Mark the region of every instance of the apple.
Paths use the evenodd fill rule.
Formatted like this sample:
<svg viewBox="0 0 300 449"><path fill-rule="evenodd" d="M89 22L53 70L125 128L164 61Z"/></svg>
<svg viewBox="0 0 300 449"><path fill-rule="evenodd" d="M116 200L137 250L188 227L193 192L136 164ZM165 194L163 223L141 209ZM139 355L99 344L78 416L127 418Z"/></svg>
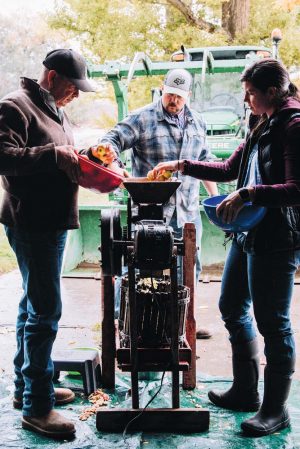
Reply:
<svg viewBox="0 0 300 449"><path fill-rule="evenodd" d="M166 180L171 178L172 176L172 171L168 170L162 170L161 174L163 175Z"/></svg>
<svg viewBox="0 0 300 449"><path fill-rule="evenodd" d="M101 145L99 145L98 147L97 145L96 152L97 156L102 162L106 163L107 161L107 157L108 153L107 152L107 148L106 148Z"/></svg>
<svg viewBox="0 0 300 449"><path fill-rule="evenodd" d="M150 181L154 181L155 179L155 177L153 171L154 170L150 170L147 174L147 180Z"/></svg>

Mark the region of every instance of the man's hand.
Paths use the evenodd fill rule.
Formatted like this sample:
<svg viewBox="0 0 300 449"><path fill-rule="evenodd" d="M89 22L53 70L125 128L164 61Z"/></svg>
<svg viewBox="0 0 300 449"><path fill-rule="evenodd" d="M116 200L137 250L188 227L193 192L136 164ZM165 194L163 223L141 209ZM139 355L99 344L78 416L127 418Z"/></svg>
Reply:
<svg viewBox="0 0 300 449"><path fill-rule="evenodd" d="M113 171L117 174L123 177L128 178L130 176L128 172L123 168L119 166L117 162L113 162L106 167Z"/></svg>
<svg viewBox="0 0 300 449"><path fill-rule="evenodd" d="M205 188L205 189L209 195L210 196L214 196L219 195L218 188L216 182L204 180L201 181Z"/></svg>
<svg viewBox="0 0 300 449"><path fill-rule="evenodd" d="M90 148L91 152L94 157L98 159L105 164L111 165L113 162L117 157L116 153L110 143L104 143L102 144L96 145Z"/></svg>
<svg viewBox="0 0 300 449"><path fill-rule="evenodd" d="M70 180L74 183L78 183L79 178L80 174L80 169L77 155L73 146L71 145L65 145L63 146L59 146L55 147L57 166L60 170L64 171Z"/></svg>
<svg viewBox="0 0 300 449"><path fill-rule="evenodd" d="M130 176L128 172L123 168L122 168L115 162L114 162L106 167L110 169L113 171L117 174L123 177L124 178L129 178ZM124 186L122 182L119 187L122 188L124 188Z"/></svg>
<svg viewBox="0 0 300 449"><path fill-rule="evenodd" d="M229 195L217 206L216 210L216 214L217 216L222 218L222 220L226 223L230 223L235 220L237 216L240 211L244 206L244 203L241 197L238 192L239 191L234 191Z"/></svg>

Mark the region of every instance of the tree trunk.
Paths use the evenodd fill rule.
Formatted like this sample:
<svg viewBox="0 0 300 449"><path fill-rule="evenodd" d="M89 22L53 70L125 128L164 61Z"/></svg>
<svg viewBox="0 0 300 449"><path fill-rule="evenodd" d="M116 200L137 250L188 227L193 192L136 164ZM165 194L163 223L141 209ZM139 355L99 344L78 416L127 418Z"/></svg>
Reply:
<svg viewBox="0 0 300 449"><path fill-rule="evenodd" d="M250 0L230 0L222 3L222 26L228 33L231 39L233 39L239 34L245 33L247 30L249 25L250 5Z"/></svg>

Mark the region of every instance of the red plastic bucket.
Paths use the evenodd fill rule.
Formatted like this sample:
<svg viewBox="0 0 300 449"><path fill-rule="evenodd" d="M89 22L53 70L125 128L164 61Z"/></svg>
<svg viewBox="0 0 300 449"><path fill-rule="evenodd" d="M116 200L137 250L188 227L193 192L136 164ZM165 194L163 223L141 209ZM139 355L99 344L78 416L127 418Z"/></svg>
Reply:
<svg viewBox="0 0 300 449"><path fill-rule="evenodd" d="M81 173L79 180L79 185L90 190L100 193L107 193L112 191L118 187L122 183L123 179L122 177L111 170L101 165L94 162L79 154L78 155L79 162Z"/></svg>

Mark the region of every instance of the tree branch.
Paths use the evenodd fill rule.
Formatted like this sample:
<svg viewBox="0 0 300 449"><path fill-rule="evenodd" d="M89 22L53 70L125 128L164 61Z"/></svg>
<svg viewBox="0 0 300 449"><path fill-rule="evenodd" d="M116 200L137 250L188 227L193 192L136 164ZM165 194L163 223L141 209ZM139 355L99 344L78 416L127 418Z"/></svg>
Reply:
<svg viewBox="0 0 300 449"><path fill-rule="evenodd" d="M217 28L216 25L210 23L196 16L189 5L188 5L182 0L166 0L168 4L172 5L175 8L183 15L189 24L195 26L200 29L202 29L209 32L213 32Z"/></svg>
<svg viewBox="0 0 300 449"><path fill-rule="evenodd" d="M215 31L219 27L200 18L195 15L191 7L184 2L184 0L143 0L149 4L153 4L162 5L167 7L172 6L180 12L185 18L187 22L191 25L203 30L207 31L211 33Z"/></svg>

